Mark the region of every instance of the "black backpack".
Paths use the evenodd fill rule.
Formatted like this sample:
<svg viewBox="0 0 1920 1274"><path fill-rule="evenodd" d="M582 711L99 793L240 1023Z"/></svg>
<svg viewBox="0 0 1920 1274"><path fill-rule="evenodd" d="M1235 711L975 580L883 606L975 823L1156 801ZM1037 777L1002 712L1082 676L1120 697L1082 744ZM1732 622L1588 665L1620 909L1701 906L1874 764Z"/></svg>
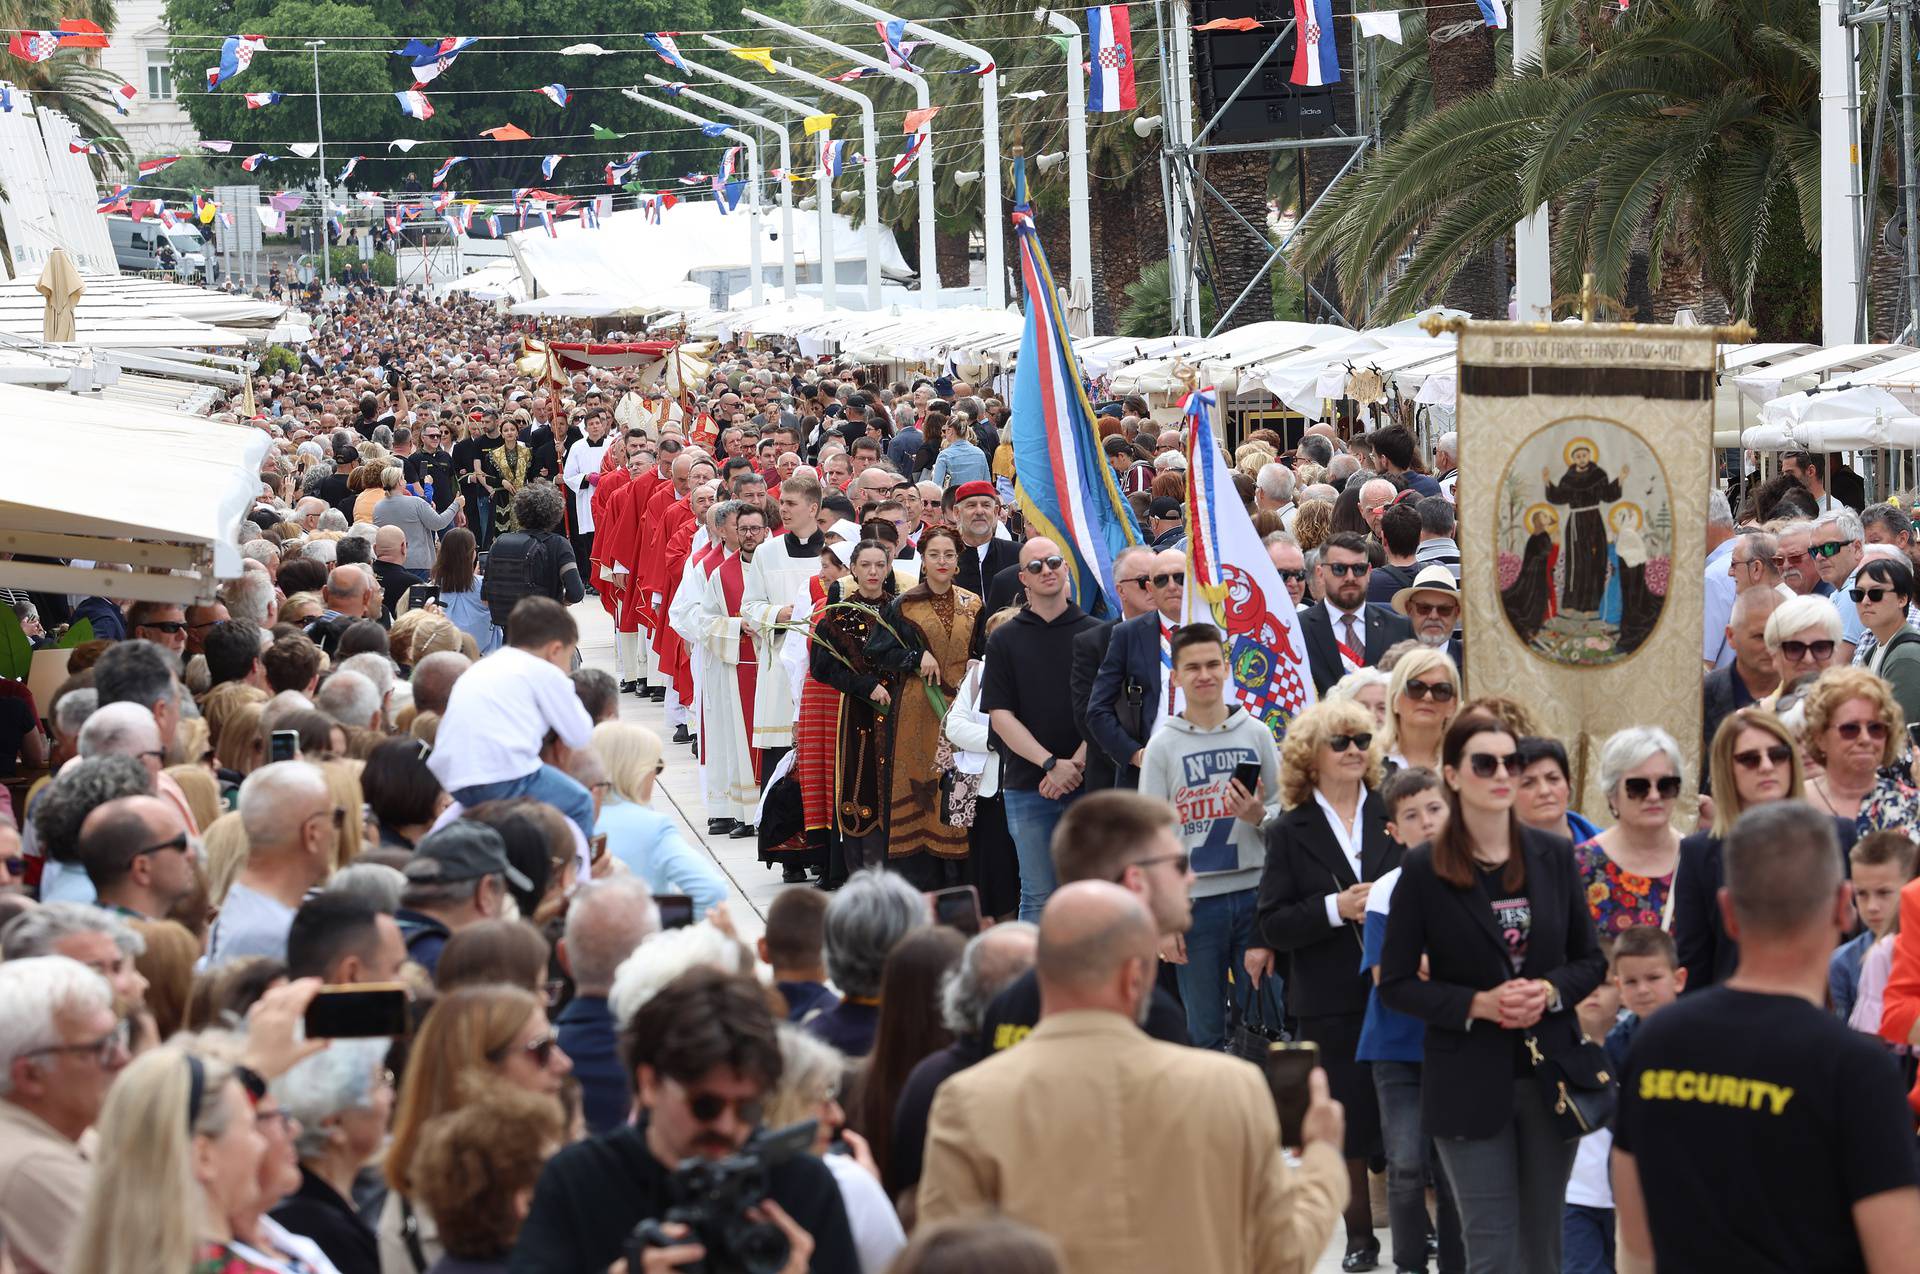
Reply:
<svg viewBox="0 0 1920 1274"><path fill-rule="evenodd" d="M489 551L483 585L483 599L487 604L493 623L504 629L514 605L527 595L551 595L551 576L553 571L544 535L513 533L498 538Z"/></svg>

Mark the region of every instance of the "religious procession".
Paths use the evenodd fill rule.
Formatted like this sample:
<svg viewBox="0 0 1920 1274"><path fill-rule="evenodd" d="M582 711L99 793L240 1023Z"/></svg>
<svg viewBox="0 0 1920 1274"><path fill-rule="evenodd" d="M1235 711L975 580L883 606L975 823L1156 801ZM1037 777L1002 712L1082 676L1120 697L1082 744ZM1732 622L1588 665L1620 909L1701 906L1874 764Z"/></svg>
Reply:
<svg viewBox="0 0 1920 1274"><path fill-rule="evenodd" d="M1911 8L1829 0L1787 16L1744 3L1213 1L919 14L852 0L526 12L172 0L137 13L81 0L17 11L0 83L0 991L0 1274L1330 1274L1610 1274L1920 1270L1920 251Z"/></svg>

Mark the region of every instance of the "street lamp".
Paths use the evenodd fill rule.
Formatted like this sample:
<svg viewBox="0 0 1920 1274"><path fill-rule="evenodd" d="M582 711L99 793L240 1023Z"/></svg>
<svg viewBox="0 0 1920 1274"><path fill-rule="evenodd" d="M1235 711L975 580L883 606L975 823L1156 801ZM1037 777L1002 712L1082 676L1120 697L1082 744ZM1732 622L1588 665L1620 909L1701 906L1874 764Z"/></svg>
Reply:
<svg viewBox="0 0 1920 1274"><path fill-rule="evenodd" d="M762 232L759 198L760 169L757 142L745 132L729 128L722 135L740 141L746 150L749 186L750 246L750 303L757 308L763 303L761 236ZM645 95L634 88L623 89L623 95L646 106L697 125L705 125L707 121L692 113ZM717 200L725 195L716 187Z"/></svg>
<svg viewBox="0 0 1920 1274"><path fill-rule="evenodd" d="M318 161L317 196L319 201L318 218L318 232L323 260L323 289L330 285L330 251L327 238L327 208L328 198L322 105L317 51L327 43L322 39L310 39L305 41L312 58L318 151L317 156Z"/></svg>

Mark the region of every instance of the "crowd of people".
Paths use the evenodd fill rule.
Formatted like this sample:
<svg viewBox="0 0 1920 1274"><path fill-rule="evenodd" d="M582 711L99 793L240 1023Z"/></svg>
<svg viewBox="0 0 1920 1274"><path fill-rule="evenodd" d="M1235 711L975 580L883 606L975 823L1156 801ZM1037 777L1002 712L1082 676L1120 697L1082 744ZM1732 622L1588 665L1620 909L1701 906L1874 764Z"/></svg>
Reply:
<svg viewBox="0 0 1920 1274"><path fill-rule="evenodd" d="M373 288L317 303L315 340L221 415L273 440L238 546L244 570L201 605L9 592L31 640L90 625L47 703L0 681L0 765L0 1266L30 1274L435 1274L754 1269L839 1274L1312 1269L1327 1250L1349 1271L1906 1270L1920 1247L1914 1046L1920 1043L1920 797L1905 728L1920 704L1913 522L1803 452L1710 502L1698 774L1665 722L1617 731L1592 759L1605 809L1578 809L1577 765L1526 704L1465 677L1456 441L1395 423L1247 432L1230 458L1236 492L1292 601L1317 702L1275 733L1236 703L1222 631L1185 621L1187 436L1137 398L1099 406L1101 450L1143 533L1113 560L1114 614L1075 605L1064 552L1017 513L1007 403L950 374L891 377L767 343L719 346L665 394L638 363L553 377L524 370L518 336L486 305ZM747 839L782 885L746 941L710 841ZM610 669L581 659L581 620L596 603L615 635ZM700 809L654 808L667 768L697 769ZM400 1020L334 1030L337 1005L393 1006Z"/></svg>

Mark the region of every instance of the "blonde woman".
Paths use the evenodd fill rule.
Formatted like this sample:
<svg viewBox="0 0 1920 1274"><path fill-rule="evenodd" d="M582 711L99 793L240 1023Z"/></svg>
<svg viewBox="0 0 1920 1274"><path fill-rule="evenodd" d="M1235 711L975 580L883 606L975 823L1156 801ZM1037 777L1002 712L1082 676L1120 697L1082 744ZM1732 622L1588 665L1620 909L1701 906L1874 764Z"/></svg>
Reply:
<svg viewBox="0 0 1920 1274"><path fill-rule="evenodd" d="M1380 1136L1378 1106L1369 1068L1355 1059L1371 981L1361 970L1362 931L1371 884L1399 865L1401 847L1387 835L1387 811L1377 792L1383 773L1372 712L1358 701L1326 700L1291 721L1281 748L1281 797L1285 809L1266 829L1267 856L1258 896L1258 945L1288 955L1287 1007L1298 1020L1302 1036L1317 1043L1335 1097L1344 1105L1347 1117L1345 1156L1353 1189L1346 1215L1347 1257L1378 1253L1368 1201L1367 1160Z"/></svg>
<svg viewBox="0 0 1920 1274"><path fill-rule="evenodd" d="M693 900L696 916L727 900L726 880L708 858L694 849L681 835L673 819L648 807L655 783L664 766L661 739L645 726L610 720L594 728L591 747L603 765L608 786L602 797L595 832L607 835L608 851L656 893L686 895Z"/></svg>
<svg viewBox="0 0 1920 1274"><path fill-rule="evenodd" d="M1452 658L1444 650L1422 647L1406 652L1396 661L1387 692L1386 721L1380 747L1388 770L1422 767L1438 772L1443 738L1460 705L1460 677Z"/></svg>
<svg viewBox="0 0 1920 1274"><path fill-rule="evenodd" d="M238 810L221 815L203 831L203 843L206 853L206 869L209 906L217 910L223 903L228 891L246 865L249 854L249 842Z"/></svg>
<svg viewBox="0 0 1920 1274"><path fill-rule="evenodd" d="M92 1274L185 1274L207 1268L225 1274L253 1274L266 1268L239 1254L228 1218L257 1207L261 1196L260 1174L268 1143L235 1067L170 1047L153 1050L128 1063L115 1080L98 1121L93 1177L67 1268Z"/></svg>
<svg viewBox="0 0 1920 1274"><path fill-rule="evenodd" d="M377 824L369 832L367 812L360 776L364 764L362 760L334 759L320 764L336 809L347 811L347 816L337 824L336 845L330 869L336 871L352 863L369 844L378 844L379 834Z"/></svg>

